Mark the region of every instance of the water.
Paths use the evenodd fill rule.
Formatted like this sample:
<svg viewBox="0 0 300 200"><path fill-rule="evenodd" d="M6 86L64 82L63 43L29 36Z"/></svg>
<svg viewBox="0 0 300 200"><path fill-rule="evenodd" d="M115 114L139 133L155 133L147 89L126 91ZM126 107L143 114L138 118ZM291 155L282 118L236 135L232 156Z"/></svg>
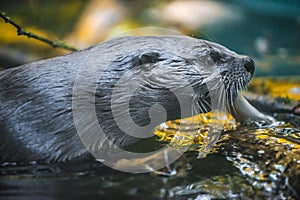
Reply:
<svg viewBox="0 0 300 200"><path fill-rule="evenodd" d="M2 164L0 171L0 198L5 199L64 199L68 198L77 199L167 199L251 199L269 198L274 199L299 199L300 183L300 131L289 124L281 122L272 127L263 128L258 124L251 124L247 126L240 126L235 130L230 130L223 133L221 141L217 143L213 152L201 159L197 158L198 150L191 150L185 153L183 157L171 165L169 169L162 169L165 175L160 175L163 173L156 172L141 174L133 174L116 171L105 166L98 162L59 164L44 165L35 163L24 165L9 163Z"/></svg>

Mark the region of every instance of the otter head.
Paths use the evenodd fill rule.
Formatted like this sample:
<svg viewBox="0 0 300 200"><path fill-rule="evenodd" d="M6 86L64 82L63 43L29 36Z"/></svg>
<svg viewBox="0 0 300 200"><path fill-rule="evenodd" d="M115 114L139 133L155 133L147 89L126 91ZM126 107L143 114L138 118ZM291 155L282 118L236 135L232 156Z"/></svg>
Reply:
<svg viewBox="0 0 300 200"><path fill-rule="evenodd" d="M228 105L232 105L238 94L238 92L244 88L252 78L254 70L254 63L250 58L236 54L222 46L211 42L183 36L165 36L163 37L128 37L115 39L104 44L103 49L108 49L112 47L117 50L114 55L110 50L109 54L111 59L108 66L101 74L97 84L96 101L96 109L98 120L101 125L103 130L109 134L113 139L117 138L121 144L125 140L120 132L139 134L146 133L145 137L149 136L147 132L151 132L156 125L169 120L187 117L200 113L207 112L213 109L212 103L216 100L217 108L221 107L227 109Z"/></svg>
<svg viewBox="0 0 300 200"><path fill-rule="evenodd" d="M202 73L204 79L203 82L207 86L210 93L210 99L216 99L215 104L220 105L218 108L222 107L227 108L232 105L237 97L239 92L245 88L252 78L254 73L255 68L254 61L250 57L246 56L240 55L218 44L211 42L206 41L202 41L200 50L198 54L199 59L199 63L196 62Z"/></svg>

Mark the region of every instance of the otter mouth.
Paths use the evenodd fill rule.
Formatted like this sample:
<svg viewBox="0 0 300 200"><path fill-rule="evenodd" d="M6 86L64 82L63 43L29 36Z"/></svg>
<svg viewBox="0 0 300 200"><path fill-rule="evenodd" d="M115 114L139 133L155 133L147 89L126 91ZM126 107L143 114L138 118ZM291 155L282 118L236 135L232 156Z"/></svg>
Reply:
<svg viewBox="0 0 300 200"><path fill-rule="evenodd" d="M201 110L205 112L213 109L226 112L232 107L240 91L244 90L247 86L251 80L253 76L255 67L252 59L248 57L242 56L244 57L238 57L226 62L221 63L217 63L218 70L217 74L210 74L210 77L216 77L212 79L208 79L205 81L208 93L205 95L201 95L198 100L198 104Z"/></svg>
<svg viewBox="0 0 300 200"><path fill-rule="evenodd" d="M236 54L227 57L223 55L218 56L214 53L209 55L213 55L213 64L207 69L215 69L217 70L206 71L205 77L203 81L205 84L201 90L202 94L198 94L198 106L201 112L208 112L212 110L217 110L227 112L233 105L238 96L239 92L243 90L247 87L251 80L254 74L255 67L254 62L251 58L244 56L240 56Z"/></svg>
<svg viewBox="0 0 300 200"><path fill-rule="evenodd" d="M221 70L220 75L221 73L222 79L222 80L226 94L226 99L230 102L232 103L236 98L239 92L243 90L247 87L251 80L254 74L255 67L254 62L250 57L241 57L243 58L236 59L232 64L228 70Z"/></svg>
<svg viewBox="0 0 300 200"><path fill-rule="evenodd" d="M231 102L235 100L239 92L245 89L252 78L255 70L255 66L254 62L250 57L246 56L242 56L235 53L217 44L206 42L205 43L208 49L207 58L212 62L212 66L217 69L217 72L213 74L209 74L209 76L217 78L215 80L208 78L205 84L209 83L209 90L217 90L216 96L212 97L220 99L222 95L227 97L224 99Z"/></svg>

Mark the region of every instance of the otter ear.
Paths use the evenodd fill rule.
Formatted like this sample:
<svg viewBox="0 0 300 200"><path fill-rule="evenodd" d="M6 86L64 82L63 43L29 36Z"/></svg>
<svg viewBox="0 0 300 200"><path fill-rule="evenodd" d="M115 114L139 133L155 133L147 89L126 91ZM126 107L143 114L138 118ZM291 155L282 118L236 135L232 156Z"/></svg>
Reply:
<svg viewBox="0 0 300 200"><path fill-rule="evenodd" d="M136 66L146 64L156 63L158 61L160 56L159 53L153 52L149 52L151 53L144 53L134 58L134 66Z"/></svg>
<svg viewBox="0 0 300 200"><path fill-rule="evenodd" d="M158 61L160 55L158 54L160 53L152 52L151 53L147 53L143 54L140 55L139 58L141 64L154 63Z"/></svg>

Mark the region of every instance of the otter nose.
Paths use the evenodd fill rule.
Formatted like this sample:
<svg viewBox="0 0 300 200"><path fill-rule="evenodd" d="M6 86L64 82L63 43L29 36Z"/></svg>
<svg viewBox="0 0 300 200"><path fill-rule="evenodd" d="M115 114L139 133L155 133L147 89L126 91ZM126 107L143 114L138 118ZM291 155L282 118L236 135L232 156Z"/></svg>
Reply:
<svg viewBox="0 0 300 200"><path fill-rule="evenodd" d="M253 60L249 57L247 57L245 58L245 62L244 66L247 72L249 72L253 75L255 69L255 65Z"/></svg>

